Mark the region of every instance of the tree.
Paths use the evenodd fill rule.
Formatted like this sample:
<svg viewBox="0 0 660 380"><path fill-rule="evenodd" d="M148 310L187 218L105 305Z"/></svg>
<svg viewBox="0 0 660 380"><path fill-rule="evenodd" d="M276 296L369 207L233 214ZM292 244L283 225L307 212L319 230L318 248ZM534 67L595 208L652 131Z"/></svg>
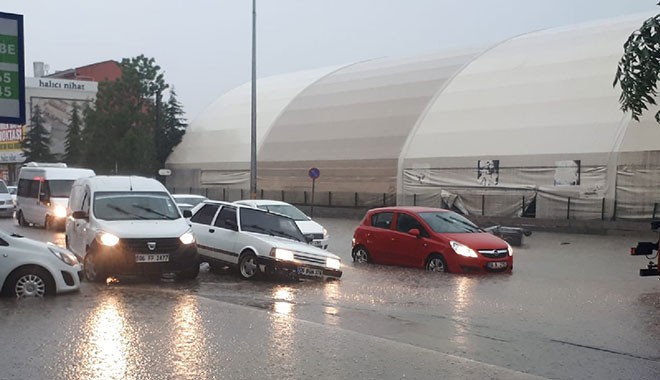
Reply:
<svg viewBox="0 0 660 380"><path fill-rule="evenodd" d="M632 33L624 45L624 54L619 62L614 82L614 86L619 83L622 90L619 101L624 112L630 111L633 119L638 121L649 105L656 105L655 97L657 93L657 84L660 73L660 14L646 20L639 29ZM660 110L655 115L656 121L660 123Z"/></svg>
<svg viewBox="0 0 660 380"><path fill-rule="evenodd" d="M174 87L170 91L169 98L164 108L164 112L163 122L159 124L155 134L156 142L156 148L157 160L161 167L163 167L167 158L177 144L178 145L186 131L187 125L185 118L183 117L184 113L182 106L179 102Z"/></svg>
<svg viewBox="0 0 660 380"><path fill-rule="evenodd" d="M65 141L65 163L72 165L79 165L83 163L84 151L84 147L82 137L82 125L79 113L78 105L74 103L71 111L70 120L67 129L67 133Z"/></svg>
<svg viewBox="0 0 660 380"><path fill-rule="evenodd" d="M156 98L169 86L164 82L164 77L154 59L142 55L129 59L123 59L121 63L122 76L118 80L100 82L95 107L86 112L83 136L87 150L85 157L88 166L100 173L123 173L153 175L158 165L156 155L154 131L156 127Z"/></svg>
<svg viewBox="0 0 660 380"><path fill-rule="evenodd" d="M42 114L41 108L35 104L30 122L30 125L25 137L21 144L25 159L25 162L35 161L36 162L50 162L53 158L49 148L50 136L44 125L45 121Z"/></svg>

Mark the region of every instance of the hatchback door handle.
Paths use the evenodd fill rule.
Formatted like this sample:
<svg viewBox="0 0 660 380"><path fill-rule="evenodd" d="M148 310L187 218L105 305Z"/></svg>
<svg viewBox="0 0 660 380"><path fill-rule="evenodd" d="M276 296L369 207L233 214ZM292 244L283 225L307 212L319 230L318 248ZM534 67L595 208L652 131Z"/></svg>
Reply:
<svg viewBox="0 0 660 380"><path fill-rule="evenodd" d="M214 233L215 230L213 229L209 229L210 234L211 233Z"/></svg>

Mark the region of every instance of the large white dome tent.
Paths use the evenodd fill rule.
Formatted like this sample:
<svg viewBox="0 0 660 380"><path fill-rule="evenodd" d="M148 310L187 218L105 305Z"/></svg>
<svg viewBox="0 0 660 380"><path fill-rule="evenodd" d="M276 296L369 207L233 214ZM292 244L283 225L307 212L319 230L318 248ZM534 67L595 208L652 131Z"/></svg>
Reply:
<svg viewBox="0 0 660 380"><path fill-rule="evenodd" d="M634 16L525 34L487 48L437 54L405 59L378 59L341 66L260 79L258 83L258 187L268 194L293 193L301 203L311 184L306 170L317 166L322 172L316 183L318 193L334 193L334 203L342 203L336 194L344 194L348 205L352 204L352 194L389 195L401 204L452 205L471 215L517 216L534 204L538 218L650 218L654 212L660 168L659 148L660 128L651 117L635 123L618 109L619 90L611 86L624 41L648 16ZM250 92L248 83L224 95L191 123L184 139L169 158L167 166L174 172L167 185L171 188L249 189Z"/></svg>

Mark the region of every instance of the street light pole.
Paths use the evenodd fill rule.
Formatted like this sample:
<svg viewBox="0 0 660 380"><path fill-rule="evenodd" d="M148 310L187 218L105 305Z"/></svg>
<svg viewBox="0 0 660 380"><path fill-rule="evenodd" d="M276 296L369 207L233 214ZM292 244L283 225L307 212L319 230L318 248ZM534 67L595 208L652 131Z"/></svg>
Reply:
<svg viewBox="0 0 660 380"><path fill-rule="evenodd" d="M250 199L256 199L257 191L257 142L256 117L257 119L256 108L256 0L252 0L252 66L251 89L251 147L250 170Z"/></svg>

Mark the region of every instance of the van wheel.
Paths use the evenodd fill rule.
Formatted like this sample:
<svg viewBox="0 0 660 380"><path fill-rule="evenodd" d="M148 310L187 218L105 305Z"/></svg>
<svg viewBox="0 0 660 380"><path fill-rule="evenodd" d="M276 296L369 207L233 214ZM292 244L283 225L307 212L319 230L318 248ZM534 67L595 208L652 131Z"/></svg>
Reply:
<svg viewBox="0 0 660 380"><path fill-rule="evenodd" d="M189 268L180 272L179 271L178 278L180 281L187 281L195 279L198 275L200 271L200 264L198 263L195 265L193 265Z"/></svg>
<svg viewBox="0 0 660 380"><path fill-rule="evenodd" d="M96 253L92 252L88 252L85 256L84 261L83 268L86 279L90 282L103 282L108 278L107 273L104 273L102 269L96 261Z"/></svg>
<svg viewBox="0 0 660 380"><path fill-rule="evenodd" d="M17 219L20 226L24 227L28 226L28 224L26 220L24 218L22 211L19 211L17 215Z"/></svg>

